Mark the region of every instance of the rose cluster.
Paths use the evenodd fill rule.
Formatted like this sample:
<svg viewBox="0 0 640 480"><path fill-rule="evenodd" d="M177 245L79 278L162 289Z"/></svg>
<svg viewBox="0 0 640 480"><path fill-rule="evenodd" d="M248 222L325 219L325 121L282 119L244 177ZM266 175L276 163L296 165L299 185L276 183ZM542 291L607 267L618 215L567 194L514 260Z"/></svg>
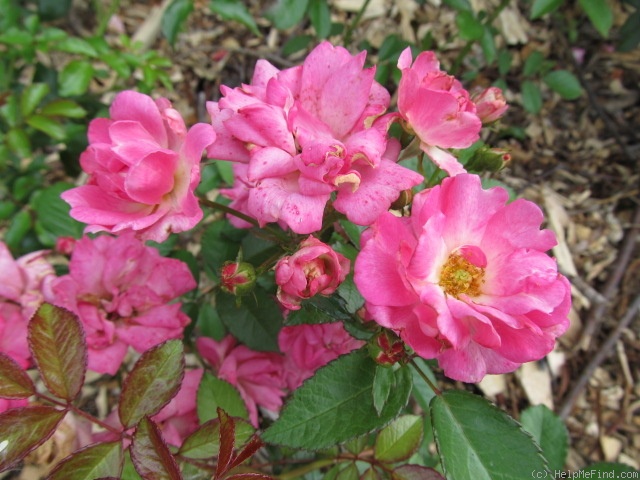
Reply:
<svg viewBox="0 0 640 480"><path fill-rule="evenodd" d="M199 284L185 263L162 255L145 240L165 241L170 234L191 230L205 217L194 189L199 185L202 156L233 163L233 185L219 191L230 203L224 206L231 224L239 228L279 225L281 254L268 267L228 261L222 268L219 288L228 294L248 295L260 274L273 275L273 294L287 318L317 296L332 296L351 274L365 305L356 315L372 331L378 329L375 358L391 364L409 353L437 361L447 377L475 383L488 373L511 372L523 363L544 357L567 327L571 288L546 252L556 243L552 231L541 229L542 211L526 199L510 202L504 188L483 189L479 176L467 173L455 154L479 140L482 126L497 121L507 108L503 95L495 86L470 94L457 79L442 70L434 52L422 52L414 59L410 48L400 54L397 111L389 111L391 94L374 79L375 67L365 68L365 52L356 55L323 41L298 66L281 70L264 60L258 60L251 83L235 88L222 86L220 100L206 104L212 124L199 123L189 128L168 101L129 91L117 94L107 118L93 120L89 127L89 146L80 159L89 181L64 193L73 217L88 224L87 233L108 232L65 244L64 251L71 254L68 273L57 278L40 252L15 260L0 244L0 349L23 366L29 365L25 326L38 304L44 300L76 312L84 327L89 348L89 369L114 375L131 349L141 352L167 339L180 338L190 318L181 310L180 298ZM255 352L230 335L216 339L200 336L194 345L206 368L239 390L253 424L258 425L260 411L278 413L284 397L330 361L365 344L349 335L340 321L311 325L279 326L278 352ZM195 393L203 370L190 372L182 390L157 418L174 444L195 427ZM422 175L398 162L403 144L389 132L394 123L403 128L403 142L412 137L416 150L449 175L438 185L425 189ZM338 219L350 222L361 235L360 251L349 258L333 249L329 234ZM419 190L403 212L389 210L401 194L411 200L413 190Z"/></svg>

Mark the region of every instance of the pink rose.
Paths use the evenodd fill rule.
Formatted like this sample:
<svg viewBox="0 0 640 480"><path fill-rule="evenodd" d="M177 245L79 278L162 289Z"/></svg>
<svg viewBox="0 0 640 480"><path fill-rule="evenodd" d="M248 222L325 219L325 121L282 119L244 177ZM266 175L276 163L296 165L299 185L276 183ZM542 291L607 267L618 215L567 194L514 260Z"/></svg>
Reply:
<svg viewBox="0 0 640 480"><path fill-rule="evenodd" d="M496 87L490 87L473 94L472 99L476 106L478 116L481 120L483 124L486 124L494 122L501 118L507 110L508 106L500 88Z"/></svg>
<svg viewBox="0 0 640 480"><path fill-rule="evenodd" d="M44 296L50 294L51 284L56 277L53 268L45 258L47 251L40 251L31 253L14 260L6 245L0 241L0 351L8 355L24 368L29 366L31 357L27 340L27 326L30 319L44 300Z"/></svg>
<svg viewBox="0 0 640 480"><path fill-rule="evenodd" d="M362 249L355 263L355 283L365 299L368 312L377 323L394 331L423 358L437 358L447 377L466 382L479 382L485 374L511 372L523 363L540 359L553 349L556 338L567 329L571 298L568 280L558 273L556 261L544 253L557 243L552 231L539 229L543 219L542 211L533 203L522 199L507 204L508 194L502 187L482 190L479 176L464 174L443 180L442 185L419 193L414 198L411 217L398 218L390 214L384 215L362 235Z"/></svg>
<svg viewBox="0 0 640 480"><path fill-rule="evenodd" d="M420 53L413 64L411 50L408 46L399 57L398 66L403 73L398 89L398 107L399 113L408 130L416 134L420 141L420 148L441 168L452 176L465 171L454 156L442 149L454 148L459 149L468 147L478 140L482 123L476 112L476 106L470 99L469 94L455 78L441 71L434 52L429 51Z"/></svg>
<svg viewBox="0 0 640 480"><path fill-rule="evenodd" d="M262 59L257 62L252 83L233 89L222 87L223 99L207 104L218 139L207 149L209 157L240 162L244 165L234 168L235 180L233 188L221 191L232 200L232 207L258 220L261 225L275 222L300 234L308 234L320 230L326 204L335 195L334 208L345 215L354 223L368 225L396 199L400 192L421 183L421 175L396 164L400 148L396 140L387 138L388 119L379 118L389 105L389 93L374 80L375 69L364 69L365 51L353 57L346 49L323 42L311 52L302 65L281 71ZM233 225L245 228L246 222L232 218Z"/></svg>
<svg viewBox="0 0 640 480"><path fill-rule="evenodd" d="M89 349L88 358L88 367L96 372L116 374L130 345L140 353L166 340L181 337L184 328L191 320L180 310L181 304L173 300L196 287L196 283L187 265L176 259L162 257L155 248L147 246L130 233L116 237L102 235L93 239L85 237L77 241L69 265L69 274L59 277L53 284L53 294L49 301L76 313L83 324Z"/></svg>
<svg viewBox="0 0 640 480"><path fill-rule="evenodd" d="M300 310L300 302L316 295L331 295L344 280L350 269L350 261L313 236L309 237L300 243L299 248L293 255L280 258L275 267L275 278L278 285L277 299L287 310Z"/></svg>
<svg viewBox="0 0 640 480"><path fill-rule="evenodd" d="M215 140L215 134L209 125L197 124L188 131L182 118L167 99L161 98L154 102L149 96L132 91L124 91L117 95L110 108L111 118L97 118L90 123L88 135L90 145L81 156L80 160L83 170L90 175L87 184L67 191L60 196L72 206L70 213L73 218L88 224L87 232L107 231L116 234L126 231L135 231L141 238L162 242L173 232L181 232L193 228L203 216L194 192L200 180L200 162L203 149Z"/></svg>
<svg viewBox="0 0 640 480"><path fill-rule="evenodd" d="M293 326L287 326L281 329L278 338L279 348L285 357L284 366L284 374L289 389L293 390L297 388L318 369L339 357L363 346L365 342L352 338L341 322L319 324L305 324Z"/></svg>
<svg viewBox="0 0 640 480"><path fill-rule="evenodd" d="M218 378L226 381L237 388L246 405L251 423L258 428L258 406L272 412L279 412L285 392L286 383L282 375L283 371L283 357L277 353L254 351L243 345L238 345L235 339L231 336L227 336L220 343L208 337L201 337L196 340L196 346L202 358L212 366Z"/></svg>

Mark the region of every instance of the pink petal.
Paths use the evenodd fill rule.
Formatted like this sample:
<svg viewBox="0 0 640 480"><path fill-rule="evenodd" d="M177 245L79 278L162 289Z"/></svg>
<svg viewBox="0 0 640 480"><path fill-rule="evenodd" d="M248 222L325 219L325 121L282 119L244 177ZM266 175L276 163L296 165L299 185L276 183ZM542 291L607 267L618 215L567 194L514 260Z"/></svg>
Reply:
<svg viewBox="0 0 640 480"><path fill-rule="evenodd" d="M156 142L163 147L167 147L167 137L164 123L157 106L152 98L146 95L133 91L125 91L118 94L115 98L110 108L110 116L114 121L125 120L132 120L140 123Z"/></svg>
<svg viewBox="0 0 640 480"><path fill-rule="evenodd" d="M127 193L133 201L152 205L161 203L164 196L173 190L174 186L174 176L178 160L178 154L168 151L166 152L156 152L147 157L142 159L135 165L131 167L125 181L125 188Z"/></svg>

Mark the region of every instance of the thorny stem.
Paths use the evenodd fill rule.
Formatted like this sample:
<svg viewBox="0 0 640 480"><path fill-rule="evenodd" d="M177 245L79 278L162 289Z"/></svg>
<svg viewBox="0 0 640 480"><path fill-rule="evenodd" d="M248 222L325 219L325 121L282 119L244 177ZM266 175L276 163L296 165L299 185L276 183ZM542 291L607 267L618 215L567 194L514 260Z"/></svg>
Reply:
<svg viewBox="0 0 640 480"><path fill-rule="evenodd" d="M85 418L90 421L111 432L117 435L128 435L121 430L117 428L107 424L98 419L92 415L78 408L70 403L65 403L58 400L45 394L40 393L36 393L37 397L50 403L57 406L63 407L72 411L76 414Z"/></svg>
<svg viewBox="0 0 640 480"><path fill-rule="evenodd" d="M469 53L476 40L469 40L464 46L459 53L454 61L452 66L450 70L452 75L458 76L462 63L464 59ZM502 0L500 4L490 13L483 23L486 26L490 26L504 9L510 2L510 0Z"/></svg>
<svg viewBox="0 0 640 480"><path fill-rule="evenodd" d="M350 44L352 35L354 30L357 26L360 21L370 2L370 0L365 0L365 1L352 22L348 26L343 38L344 38L344 45L347 46Z"/></svg>
<svg viewBox="0 0 640 480"><path fill-rule="evenodd" d="M434 385L434 384L428 377L421 369L417 364L413 358L409 362L421 377L428 385L433 391L438 396L442 395L442 391Z"/></svg>

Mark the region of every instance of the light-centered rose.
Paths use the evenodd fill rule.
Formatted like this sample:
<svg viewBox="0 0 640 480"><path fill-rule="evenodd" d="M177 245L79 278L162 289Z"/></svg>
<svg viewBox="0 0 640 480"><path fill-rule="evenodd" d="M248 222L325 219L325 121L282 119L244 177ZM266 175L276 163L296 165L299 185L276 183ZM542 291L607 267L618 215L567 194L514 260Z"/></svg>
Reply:
<svg viewBox="0 0 640 480"><path fill-rule="evenodd" d="M282 306L289 310L300 310L300 302L316 295L331 295L344 280L350 269L350 261L342 255L334 251L331 247L312 236L310 236L300 243L299 248L294 254L280 258L275 267L275 278L278 286L277 297Z"/></svg>
<svg viewBox="0 0 640 480"><path fill-rule="evenodd" d="M200 180L200 161L203 150L215 140L215 133L209 124L196 124L188 131L181 116L164 97L154 100L146 95L132 91L124 91L117 95L110 108L110 118L97 118L90 123L88 132L89 146L80 157L81 168L90 176L87 184L67 191L60 196L72 206L70 213L72 217L87 224L87 232L107 231L116 234L127 231L134 231L143 239L162 242L172 233L192 229L203 216L194 192Z"/></svg>
<svg viewBox="0 0 640 480"><path fill-rule="evenodd" d="M385 213L362 235L362 249L355 263L355 283L364 297L369 315L378 323L397 332L405 342L424 358L436 358L447 377L466 382L478 382L487 374L511 372L523 363L540 359L553 349L556 338L567 329L571 298L569 281L559 274L555 260L545 253L557 243L552 231L539 229L544 217L535 203L521 199L507 204L508 192L502 188L482 189L479 177L467 173L443 180L441 185L417 194L414 199L410 217L399 218Z"/></svg>
<svg viewBox="0 0 640 480"><path fill-rule="evenodd" d="M130 346L140 353L168 339L181 338L184 328L190 321L188 316L181 311L181 304L174 299L196 287L196 283L187 265L180 260L162 257L156 249L146 245L129 232L118 237L103 235L94 238L84 237L76 243L69 265L69 274L60 277L53 282L53 293L47 301L76 313L83 325L88 346L88 368L100 373L116 374Z"/></svg>
<svg viewBox="0 0 640 480"><path fill-rule="evenodd" d="M413 62L411 48L406 48L397 61L402 74L398 89L398 109L405 128L416 135L420 142L420 148L441 168L452 176L466 171L455 157L445 150L451 148L459 149L469 147L478 139L482 123L476 112L476 106L471 100L468 92L457 79L441 70L434 52L428 51L420 53Z"/></svg>

